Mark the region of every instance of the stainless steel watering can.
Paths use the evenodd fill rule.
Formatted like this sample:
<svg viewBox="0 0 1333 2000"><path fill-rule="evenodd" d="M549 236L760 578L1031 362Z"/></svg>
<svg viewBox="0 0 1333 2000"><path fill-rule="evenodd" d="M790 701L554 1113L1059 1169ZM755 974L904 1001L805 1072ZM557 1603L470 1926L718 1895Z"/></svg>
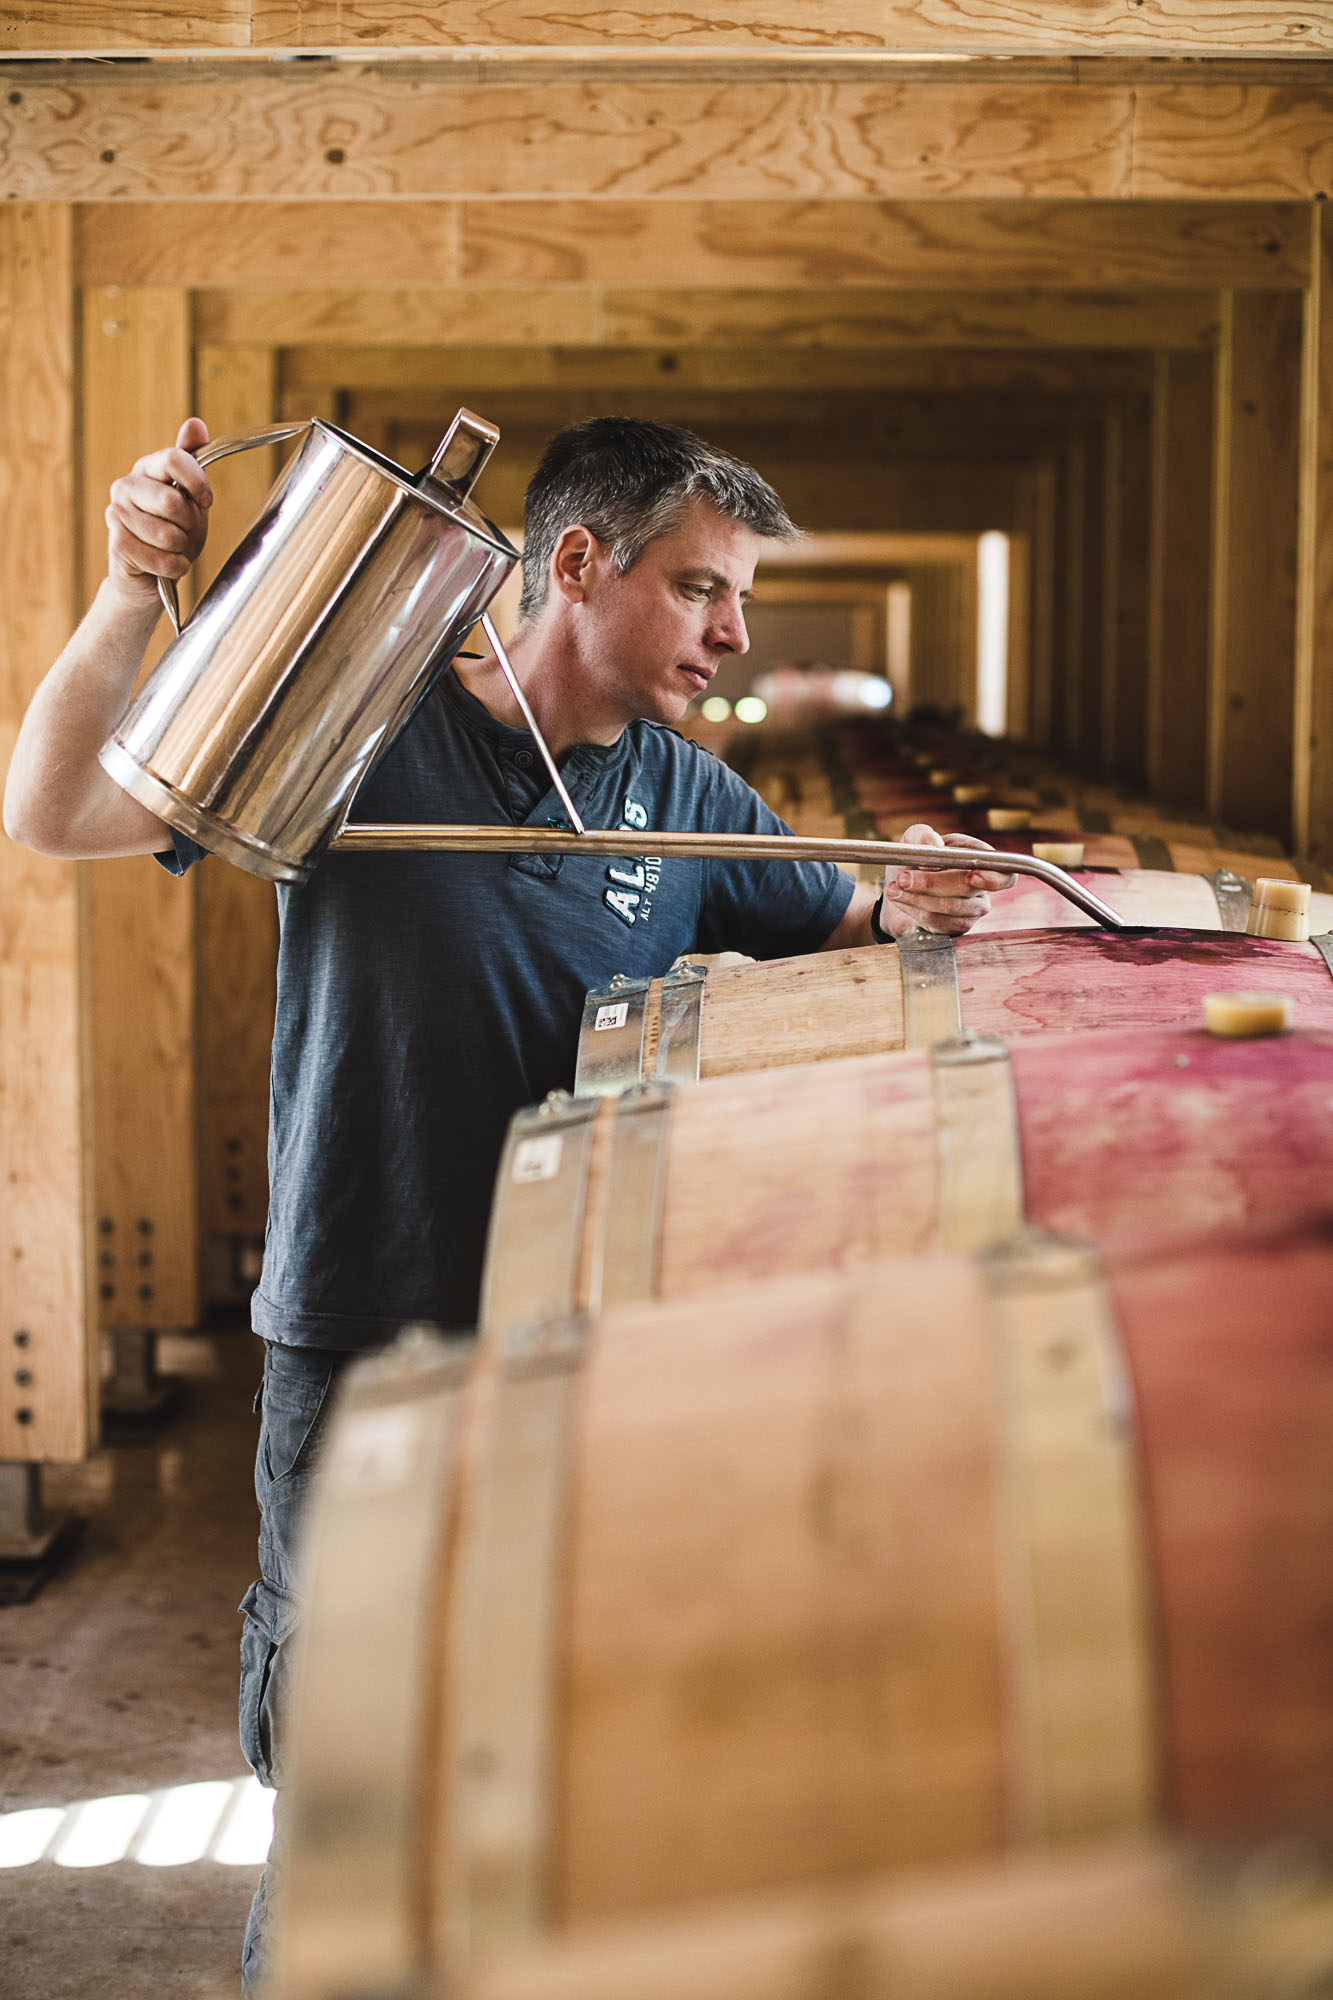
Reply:
<svg viewBox="0 0 1333 2000"><path fill-rule="evenodd" d="M275 881L304 882L339 828L363 777L425 696L519 559L512 545L473 505L468 495L499 435L495 427L461 409L428 469L415 477L323 419L271 426L208 443L196 455L199 463L306 433L255 521L184 624L178 617L174 586L161 586L177 635L99 754L106 772L161 819L243 868Z"/></svg>

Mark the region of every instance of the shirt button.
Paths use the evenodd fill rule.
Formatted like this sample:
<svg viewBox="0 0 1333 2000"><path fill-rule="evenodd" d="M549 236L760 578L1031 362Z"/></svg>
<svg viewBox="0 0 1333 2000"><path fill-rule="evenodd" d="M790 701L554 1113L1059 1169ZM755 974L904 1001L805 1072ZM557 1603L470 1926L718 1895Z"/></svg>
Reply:
<svg viewBox="0 0 1333 2000"><path fill-rule="evenodd" d="M520 749L514 755L514 764L518 769L527 771L534 763L533 753L525 749Z"/></svg>

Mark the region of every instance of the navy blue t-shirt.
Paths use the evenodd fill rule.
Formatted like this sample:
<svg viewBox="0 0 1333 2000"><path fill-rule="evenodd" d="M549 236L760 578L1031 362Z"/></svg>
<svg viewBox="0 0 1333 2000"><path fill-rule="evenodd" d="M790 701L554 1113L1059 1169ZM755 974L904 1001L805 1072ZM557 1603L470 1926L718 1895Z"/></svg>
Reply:
<svg viewBox="0 0 1333 2000"><path fill-rule="evenodd" d="M254 1330L275 1341L354 1351L386 1342L410 1318L463 1328L475 1323L493 1181L510 1115L572 1082L585 991L618 973L660 977L683 952L732 949L766 959L817 948L838 924L852 895L852 880L829 864L654 859L639 852L633 829L790 832L725 764L665 727L636 721L612 747L577 745L561 762L562 777L589 828L627 827L625 858L457 853L328 854L305 886L279 888L281 938L270 1106L270 1206L262 1278L252 1304ZM499 722L448 672L359 789L356 821L563 824L562 810L530 734ZM165 865L186 868L202 851L179 834Z"/></svg>

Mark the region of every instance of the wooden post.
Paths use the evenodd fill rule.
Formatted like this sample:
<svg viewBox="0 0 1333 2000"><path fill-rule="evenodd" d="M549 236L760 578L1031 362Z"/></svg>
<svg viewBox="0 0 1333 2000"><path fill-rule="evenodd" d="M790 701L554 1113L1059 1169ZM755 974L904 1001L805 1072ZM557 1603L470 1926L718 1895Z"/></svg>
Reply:
<svg viewBox="0 0 1333 2000"><path fill-rule="evenodd" d="M1009 534L1008 592L1006 642L1005 731L1012 738L1023 740L1029 735L1031 706L1033 605L1032 600L1033 562L1033 539L1030 526L1024 526ZM1024 476L1024 488L1035 483L1035 474Z"/></svg>
<svg viewBox="0 0 1333 2000"><path fill-rule="evenodd" d="M1214 356L1162 351L1156 357L1153 408L1148 593L1147 784L1163 803L1202 810L1206 803L1209 726L1209 626L1212 591L1212 520Z"/></svg>
<svg viewBox="0 0 1333 2000"><path fill-rule="evenodd" d="M1306 295L1300 453L1300 534L1295 705L1295 776L1294 849L1328 867L1333 860L1333 224L1326 203L1313 203L1310 213L1310 284Z"/></svg>
<svg viewBox="0 0 1333 2000"><path fill-rule="evenodd" d="M977 597L976 554L973 546L969 560L914 565L909 573L912 595L911 646L911 703L961 710L964 724L976 720Z"/></svg>
<svg viewBox="0 0 1333 2000"><path fill-rule="evenodd" d="M1079 451L1082 473L1078 519L1081 536L1077 612L1071 615L1070 676L1071 709L1069 743L1076 762L1086 770L1101 772L1107 768L1107 748L1104 730L1103 690L1107 674L1107 606L1114 594L1114 546L1107 547L1107 492L1108 440L1106 422L1090 420L1083 425Z"/></svg>
<svg viewBox="0 0 1333 2000"><path fill-rule="evenodd" d="M1085 432L1076 429L1060 456L1057 504L1057 545L1056 570L1059 605L1056 627L1057 636L1052 691L1053 740L1055 747L1076 759L1079 751L1085 615L1087 444Z"/></svg>
<svg viewBox="0 0 1333 2000"><path fill-rule="evenodd" d="M209 1254L204 1263L206 1288L222 1300L235 1294L235 1253L244 1241L262 1238L267 1210L267 1130L269 1066L276 991L277 921L274 887L236 867L211 859L197 870L196 935L201 1224ZM275 357L271 348L201 347L196 355L197 407L213 438L274 422L277 393ZM199 588L207 586L260 510L282 454L282 448L241 453L221 461L211 474L214 492L207 543L198 568Z"/></svg>
<svg viewBox="0 0 1333 2000"><path fill-rule="evenodd" d="M1302 300L1293 293L1224 292L1217 367L1208 807L1214 819L1230 826L1269 833L1287 845L1291 837L1293 782L1293 703L1295 676Z"/></svg>
<svg viewBox="0 0 1333 2000"><path fill-rule="evenodd" d="M0 837L0 1397L0 1461L75 1460L86 1455L95 1432L96 1336L89 1292L84 1173L84 1089L79 1007L80 947L76 865L35 856ZM66 207L11 204L0 211L0 467L0 559L6 611L0 623L0 761L7 768L19 724L37 682L65 643L74 622L74 318L71 219Z"/></svg>
<svg viewBox="0 0 1333 2000"><path fill-rule="evenodd" d="M1115 587L1107 592L1104 621L1107 668L1103 692L1103 732L1108 767L1115 777L1139 789L1146 784L1148 529L1150 474L1150 431L1148 406L1140 399L1123 399L1115 405L1108 423L1107 508L1107 566Z"/></svg>
<svg viewBox="0 0 1333 2000"><path fill-rule="evenodd" d="M1030 576L1029 595L1031 611L1029 646L1030 668L1028 711L1024 734L1039 747L1050 747L1055 740L1054 705L1055 641L1057 618L1057 516L1059 473L1054 457L1042 458L1033 469L1030 521Z"/></svg>
<svg viewBox="0 0 1333 2000"><path fill-rule="evenodd" d="M149 855L87 864L88 1005L93 1067L95 1221L100 1322L111 1329L192 1325L198 1317L199 1279L194 1004L194 883L173 881ZM84 597L90 599L105 568L104 510L109 483L146 451L171 441L191 405L189 296L175 290L95 288L83 294L83 439ZM154 645L160 650L167 632L164 618Z"/></svg>

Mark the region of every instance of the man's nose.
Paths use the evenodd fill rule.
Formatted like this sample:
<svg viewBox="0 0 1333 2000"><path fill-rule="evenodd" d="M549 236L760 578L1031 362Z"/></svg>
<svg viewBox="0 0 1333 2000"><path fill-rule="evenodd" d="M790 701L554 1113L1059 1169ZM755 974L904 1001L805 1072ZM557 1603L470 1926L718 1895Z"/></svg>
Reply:
<svg viewBox="0 0 1333 2000"><path fill-rule="evenodd" d="M711 637L713 643L719 648L734 654L744 654L748 652L750 643L742 606L722 604L717 607L718 615Z"/></svg>

